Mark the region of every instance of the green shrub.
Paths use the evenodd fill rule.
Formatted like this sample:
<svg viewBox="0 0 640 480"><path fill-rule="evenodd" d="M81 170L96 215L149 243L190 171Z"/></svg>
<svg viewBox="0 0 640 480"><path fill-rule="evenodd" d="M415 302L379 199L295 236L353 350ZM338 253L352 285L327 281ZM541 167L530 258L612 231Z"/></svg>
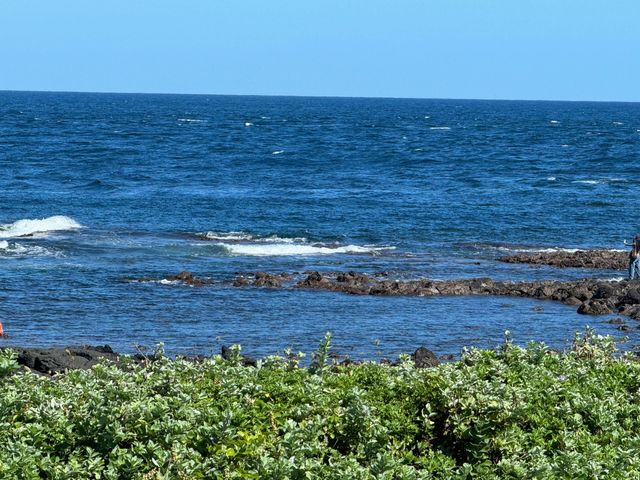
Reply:
<svg viewBox="0 0 640 480"><path fill-rule="evenodd" d="M330 336L322 344L313 370L298 368L296 362L269 357L256 368L243 367L235 356L229 362L217 357L198 363L161 357L144 367L131 365L124 369L105 362L87 371L76 371L51 379L31 374L7 375L16 369L12 354L2 353L0 388L0 479L82 479L257 478L280 479L578 478L640 478L640 365L631 355L617 355L612 340L589 332L579 336L567 353L557 353L536 342L522 349L508 341L496 350L468 350L458 362L424 370L413 369L407 361L396 367L371 363L336 367L326 364Z"/></svg>
<svg viewBox="0 0 640 480"><path fill-rule="evenodd" d="M19 366L16 361L17 355L13 350L9 349L0 350L0 378L7 376L11 374L17 370Z"/></svg>

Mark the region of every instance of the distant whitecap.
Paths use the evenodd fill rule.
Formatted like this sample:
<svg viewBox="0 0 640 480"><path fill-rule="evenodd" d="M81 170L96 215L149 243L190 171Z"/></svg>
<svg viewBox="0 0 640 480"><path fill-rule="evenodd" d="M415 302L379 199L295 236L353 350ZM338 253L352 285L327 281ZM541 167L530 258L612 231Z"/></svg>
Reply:
<svg viewBox="0 0 640 480"><path fill-rule="evenodd" d="M605 183L605 181L601 180L574 180L576 181L572 181L572 183L579 184L593 185Z"/></svg>
<svg viewBox="0 0 640 480"><path fill-rule="evenodd" d="M550 123L553 124L559 124L560 122L556 120L551 120Z"/></svg>
<svg viewBox="0 0 640 480"><path fill-rule="evenodd" d="M284 150L276 150L278 151L274 151L273 150L272 155L279 155L285 152Z"/></svg>
<svg viewBox="0 0 640 480"><path fill-rule="evenodd" d="M204 120L191 118L179 118L178 121L188 123L200 123L204 122Z"/></svg>
<svg viewBox="0 0 640 480"><path fill-rule="evenodd" d="M250 127L254 125L252 122L245 122L244 125L246 127Z"/></svg>
<svg viewBox="0 0 640 480"><path fill-rule="evenodd" d="M447 126L437 126L433 127L430 127L430 130L450 130L451 128Z"/></svg>

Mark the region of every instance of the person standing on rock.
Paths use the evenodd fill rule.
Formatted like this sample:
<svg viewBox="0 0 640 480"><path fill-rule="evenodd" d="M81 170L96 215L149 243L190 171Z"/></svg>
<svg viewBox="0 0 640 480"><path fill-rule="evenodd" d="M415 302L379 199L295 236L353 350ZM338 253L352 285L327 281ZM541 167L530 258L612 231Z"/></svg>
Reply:
<svg viewBox="0 0 640 480"><path fill-rule="evenodd" d="M629 255L629 279L631 280L640 279L640 234L636 234L633 245L632 249Z"/></svg>

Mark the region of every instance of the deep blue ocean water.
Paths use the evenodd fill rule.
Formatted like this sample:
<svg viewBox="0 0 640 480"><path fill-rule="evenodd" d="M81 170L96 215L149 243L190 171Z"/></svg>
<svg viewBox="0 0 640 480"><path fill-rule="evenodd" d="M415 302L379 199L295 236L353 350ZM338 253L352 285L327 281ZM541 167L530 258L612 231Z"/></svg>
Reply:
<svg viewBox="0 0 640 480"><path fill-rule="evenodd" d="M174 285L159 281L182 270L221 280L232 278L235 272L330 270L387 271L400 278L436 278L487 277L518 280L547 278L620 277L623 272L570 270L499 263L496 257L515 251L560 248L600 247L618 249L640 229L637 212L640 172L640 104L486 101L0 92L0 319L11 337L0 344L38 345L109 344L119 351L133 352L137 344L150 346L163 341L168 353L210 353L224 344L241 343L245 352L261 356L287 347L311 352L328 329L334 332L335 350L360 358L391 356L425 345L440 354L459 353L463 346L494 347L509 328L519 344L538 339L560 347L587 324L604 333L619 334L600 317L584 317L562 304L510 298L374 298L313 291ZM150 278L157 282L131 283L135 278Z"/></svg>

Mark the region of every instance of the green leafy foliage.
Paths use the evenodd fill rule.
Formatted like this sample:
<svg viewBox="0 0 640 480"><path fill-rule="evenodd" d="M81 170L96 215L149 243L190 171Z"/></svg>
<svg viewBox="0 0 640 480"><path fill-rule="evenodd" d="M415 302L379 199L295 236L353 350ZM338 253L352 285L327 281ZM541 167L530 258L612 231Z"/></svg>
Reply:
<svg viewBox="0 0 640 480"><path fill-rule="evenodd" d="M175 479L313 479L614 478L640 478L640 365L631 355L617 355L612 340L589 332L577 336L572 349L562 354L535 342L522 349L509 340L496 350L468 350L458 362L418 371L406 361L395 367L370 363L344 366L330 365L326 355L330 340L328 335L315 356L316 367L304 370L288 358L268 357L255 368L240 366L239 347L228 361L217 357L198 363L161 357L145 366L128 365L123 368L105 362L87 371L76 371L51 379L31 374L9 374L15 369L12 354L0 355L0 478L17 479Z"/></svg>
<svg viewBox="0 0 640 480"><path fill-rule="evenodd" d="M15 371L20 367L16 361L17 354L14 351L10 349L0 350L0 378L9 375Z"/></svg>

